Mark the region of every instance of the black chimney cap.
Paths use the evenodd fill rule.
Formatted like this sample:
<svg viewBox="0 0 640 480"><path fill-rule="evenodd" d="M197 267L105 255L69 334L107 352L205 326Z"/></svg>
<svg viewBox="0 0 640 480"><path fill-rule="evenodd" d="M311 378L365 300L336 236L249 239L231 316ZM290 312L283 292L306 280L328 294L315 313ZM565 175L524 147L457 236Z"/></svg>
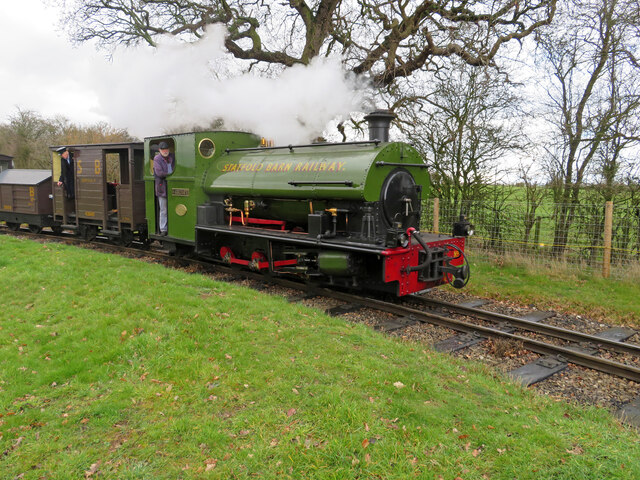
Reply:
<svg viewBox="0 0 640 480"><path fill-rule="evenodd" d="M387 120L390 122L398 116L389 110L384 110L375 110L366 115L364 119L369 122L373 120Z"/></svg>
<svg viewBox="0 0 640 480"><path fill-rule="evenodd" d="M377 140L383 142L389 142L389 130L391 122L396 116L394 113L388 110L376 110L365 116L365 120L369 123L369 140L372 141Z"/></svg>

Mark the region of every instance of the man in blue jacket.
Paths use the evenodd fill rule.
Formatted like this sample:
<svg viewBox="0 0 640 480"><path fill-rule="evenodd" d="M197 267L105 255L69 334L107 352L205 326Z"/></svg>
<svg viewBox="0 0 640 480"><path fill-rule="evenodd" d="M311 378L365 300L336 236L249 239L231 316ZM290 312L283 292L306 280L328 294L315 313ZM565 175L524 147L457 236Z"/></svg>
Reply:
<svg viewBox="0 0 640 480"><path fill-rule="evenodd" d="M162 140L159 145L159 153L154 157L153 164L155 183L155 193L158 199L159 209L159 225L160 235L167 236L168 224L167 191L168 190L166 177L175 171L175 159L173 153L170 152L168 144Z"/></svg>

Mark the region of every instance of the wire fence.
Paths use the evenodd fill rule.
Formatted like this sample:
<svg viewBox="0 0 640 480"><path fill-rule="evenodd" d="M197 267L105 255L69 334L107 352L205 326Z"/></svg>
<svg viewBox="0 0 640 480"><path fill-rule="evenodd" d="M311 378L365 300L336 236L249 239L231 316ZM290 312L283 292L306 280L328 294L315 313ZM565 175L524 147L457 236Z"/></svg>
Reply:
<svg viewBox="0 0 640 480"><path fill-rule="evenodd" d="M559 264L618 278L633 272L640 272L640 206L635 205L591 204L577 205L545 204L533 209L529 204L522 202L505 202L475 201L454 207L441 202L437 198L425 201L422 227L428 231L444 233L451 233L453 224L463 211L474 226L475 233L466 243L471 251L499 256L518 256L532 262L540 262L550 265Z"/></svg>

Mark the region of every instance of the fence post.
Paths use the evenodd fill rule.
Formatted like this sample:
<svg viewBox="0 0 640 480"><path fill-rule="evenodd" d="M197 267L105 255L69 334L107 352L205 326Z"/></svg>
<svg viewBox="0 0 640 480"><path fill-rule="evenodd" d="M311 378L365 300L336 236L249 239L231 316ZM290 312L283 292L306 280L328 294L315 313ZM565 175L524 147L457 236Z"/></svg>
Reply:
<svg viewBox="0 0 640 480"><path fill-rule="evenodd" d="M604 278L608 278L610 275L611 251L612 241L612 231L613 209L613 201L607 201L605 207L604 239L603 267L602 274Z"/></svg>
<svg viewBox="0 0 640 480"><path fill-rule="evenodd" d="M434 198L433 201L433 232L435 233L439 233L439 198Z"/></svg>

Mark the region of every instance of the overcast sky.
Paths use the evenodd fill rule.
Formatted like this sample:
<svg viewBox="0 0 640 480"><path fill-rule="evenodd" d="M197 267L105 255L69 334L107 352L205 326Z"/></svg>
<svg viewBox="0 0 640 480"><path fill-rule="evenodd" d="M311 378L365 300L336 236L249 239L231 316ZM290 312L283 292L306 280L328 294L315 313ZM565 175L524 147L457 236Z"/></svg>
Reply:
<svg viewBox="0 0 640 480"><path fill-rule="evenodd" d="M103 52L97 53L89 44L74 48L60 27L58 9L44 6L41 0L0 0L0 17L2 24L0 31L0 122L5 122L10 115L16 112L16 107L33 110L47 117L63 115L78 123L90 123L108 119L99 113L97 94L91 88L89 70L96 61L102 62Z"/></svg>
<svg viewBox="0 0 640 480"><path fill-rule="evenodd" d="M0 123L6 122L18 109L32 110L45 117L65 116L77 125L105 121L117 128L125 128L134 136L142 137L160 134L164 131L207 126L216 118L222 118L227 128L255 132L281 143L305 143L323 133L327 124L361 109L361 96L365 89L356 80L345 75L339 59L316 59L308 65L286 69L276 78L263 77L232 69L234 60L223 54L224 29L211 27L197 43L185 43L174 37L159 38L157 50L145 45L116 51L109 62L104 51L96 51L91 43L73 46L60 25L60 10L43 4L41 0L0 0L0 17L3 26L0 30Z"/></svg>

